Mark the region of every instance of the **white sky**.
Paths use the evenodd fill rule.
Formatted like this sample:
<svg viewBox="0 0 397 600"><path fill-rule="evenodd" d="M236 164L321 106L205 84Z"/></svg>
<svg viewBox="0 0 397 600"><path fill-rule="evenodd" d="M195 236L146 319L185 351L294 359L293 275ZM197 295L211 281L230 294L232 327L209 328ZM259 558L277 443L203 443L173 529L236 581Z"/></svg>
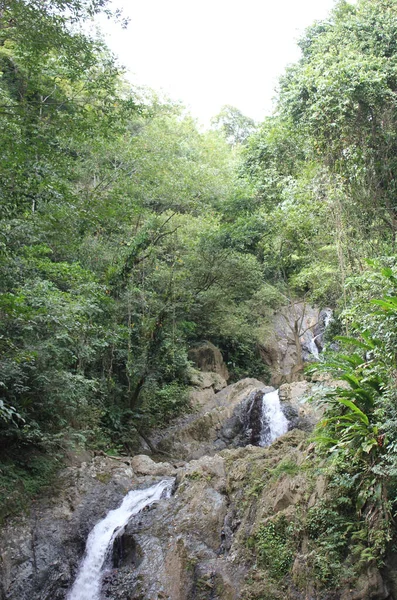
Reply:
<svg viewBox="0 0 397 600"><path fill-rule="evenodd" d="M326 18L334 4L335 0L113 0L114 7L121 7L125 16L130 18L129 27L125 30L103 19L100 25L109 46L119 57L122 64L128 68L130 81L164 91L172 99L182 101L203 124L207 124L210 118L218 113L223 105L230 104L238 108L245 114L259 120L272 111L272 100L279 76L283 73L285 66L299 58L299 49L295 43L300 35L314 20Z"/></svg>

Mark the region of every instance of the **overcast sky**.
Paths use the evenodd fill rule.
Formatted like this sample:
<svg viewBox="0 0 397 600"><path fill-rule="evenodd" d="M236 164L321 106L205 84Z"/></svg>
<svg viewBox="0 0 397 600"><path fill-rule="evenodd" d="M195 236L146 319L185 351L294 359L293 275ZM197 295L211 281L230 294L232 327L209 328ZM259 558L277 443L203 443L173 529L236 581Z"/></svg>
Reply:
<svg viewBox="0 0 397 600"><path fill-rule="evenodd" d="M336 0L114 0L114 7L122 7L124 14L131 19L126 31L102 19L100 28L105 32L108 44L128 69L131 81L164 91L173 99L182 101L204 125L226 104L234 105L247 115L259 120L272 111L272 100L277 82L286 65L299 59L299 51L296 42L302 32L315 20L326 18Z"/></svg>

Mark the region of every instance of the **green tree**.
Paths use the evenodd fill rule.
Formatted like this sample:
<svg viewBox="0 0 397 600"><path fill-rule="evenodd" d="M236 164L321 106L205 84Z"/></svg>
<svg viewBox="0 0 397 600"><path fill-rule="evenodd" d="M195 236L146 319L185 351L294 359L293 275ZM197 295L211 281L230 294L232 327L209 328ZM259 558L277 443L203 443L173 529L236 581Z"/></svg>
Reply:
<svg viewBox="0 0 397 600"><path fill-rule="evenodd" d="M255 121L251 118L246 116L238 109L230 105L225 105L217 115L211 119L211 124L214 129L222 132L225 136L228 143L233 147L246 142L256 129Z"/></svg>

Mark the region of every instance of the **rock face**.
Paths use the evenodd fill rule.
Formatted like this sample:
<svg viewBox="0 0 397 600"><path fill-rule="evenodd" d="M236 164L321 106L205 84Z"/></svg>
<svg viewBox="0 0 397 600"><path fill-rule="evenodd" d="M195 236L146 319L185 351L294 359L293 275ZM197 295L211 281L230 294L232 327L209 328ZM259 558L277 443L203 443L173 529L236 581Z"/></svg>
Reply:
<svg viewBox="0 0 397 600"><path fill-rule="evenodd" d="M246 416L252 401L252 394L258 393L262 394L275 389L266 386L257 379L247 378L225 388L216 394L210 396L208 400L200 406L198 412L182 417L174 421L171 426L163 430L158 430L149 437L151 445L160 454L174 459L191 460L204 455L211 455L231 445L242 445L248 443L252 440L246 437L247 427Z"/></svg>
<svg viewBox="0 0 397 600"><path fill-rule="evenodd" d="M222 376L217 373L211 372L192 371L190 378L191 389L190 390L190 397L191 405L199 408L206 404L215 394L227 386L227 382Z"/></svg>
<svg viewBox="0 0 397 600"><path fill-rule="evenodd" d="M103 457L96 457L88 462L84 462L79 466L70 467L60 473L56 488L50 498L44 498L16 523L10 523L3 528L0 539L1 554L0 571L0 600L63 600L79 560L83 554L88 533L96 523L111 509L119 505L126 492L138 483L130 464Z"/></svg>
<svg viewBox="0 0 397 600"><path fill-rule="evenodd" d="M128 540L128 544L136 548L140 558L139 564L134 564L135 568L131 570L131 560L126 553L117 570L112 575L105 587L116 598L159 598L178 600L213 598L239 599L239 585L235 584L243 578L244 570L227 561L226 536L225 528L231 519L229 501L226 491L227 479L224 459L220 456L202 458L179 470L177 481L178 486L174 497L154 510L138 516L130 522L123 536Z"/></svg>
<svg viewBox="0 0 397 600"><path fill-rule="evenodd" d="M229 377L228 369L223 360L222 354L218 348L210 342L206 341L190 349L188 355L189 359L197 366L200 371L207 372L215 372L227 381Z"/></svg>
<svg viewBox="0 0 397 600"><path fill-rule="evenodd" d="M324 335L327 328L332 319L333 310L329 308L324 308L319 313L318 321L316 325L313 329L315 342L320 352L324 349Z"/></svg>
<svg viewBox="0 0 397 600"><path fill-rule="evenodd" d="M274 315L269 333L262 344L261 351L262 359L270 368L272 375L271 384L277 387L283 383L288 383L298 381L302 379L303 362L312 359L318 348L315 341L316 334L320 333L319 326L320 311L303 302L299 302L290 305L282 309Z"/></svg>
<svg viewBox="0 0 397 600"><path fill-rule="evenodd" d="M318 385L304 381L294 382L281 385L279 389L279 395L283 411L289 422L289 430L296 428L310 432L321 417L321 411L306 400L317 390Z"/></svg>
<svg viewBox="0 0 397 600"><path fill-rule="evenodd" d="M271 390L255 379L247 379L215 393L198 411L150 440L158 449L167 447L170 457L160 462L144 455L117 460L104 456L96 456L64 470L51 497L41 499L29 514L6 525L1 533L0 600L64 600L75 577L89 531L111 509L119 505L127 491L147 487L164 478L175 478L173 497L145 509L131 519L125 529L119 531L109 555L108 567L103 580L103 598L114 600L314 600L393 600L388 590L394 586L373 565L361 571L355 580L331 592L323 590L317 581L314 560L319 549L314 516L317 505L323 507L329 493L327 480L309 468L314 457L309 445L307 432L317 416L304 401L315 385L304 382L286 384L279 390L283 408L301 429L294 428L265 449L251 445L256 435L254 424L263 393Z"/></svg>
<svg viewBox="0 0 397 600"><path fill-rule="evenodd" d="M246 445L249 443L253 445L259 445L261 435L262 407L263 394L268 391L272 391L272 388L266 388L266 390L253 391L249 397L244 412L244 416L242 421L245 425L243 430L243 434L246 439L242 439L241 446Z"/></svg>

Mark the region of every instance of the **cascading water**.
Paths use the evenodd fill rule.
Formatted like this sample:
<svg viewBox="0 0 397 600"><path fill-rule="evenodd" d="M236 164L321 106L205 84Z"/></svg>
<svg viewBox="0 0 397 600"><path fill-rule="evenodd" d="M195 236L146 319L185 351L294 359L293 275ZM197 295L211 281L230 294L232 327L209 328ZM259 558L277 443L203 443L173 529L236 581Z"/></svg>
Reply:
<svg viewBox="0 0 397 600"><path fill-rule="evenodd" d="M324 334L333 318L333 311L329 307L320 311L318 323L314 329L314 333L310 328L305 335L305 342L304 347L315 361L320 361L320 353L324 348ZM307 360L311 360L309 356Z"/></svg>
<svg viewBox="0 0 397 600"><path fill-rule="evenodd" d="M262 405L261 428L261 432L259 445L264 447L269 445L280 436L288 431L288 421L281 408L278 390L263 395Z"/></svg>
<svg viewBox="0 0 397 600"><path fill-rule="evenodd" d="M311 337L308 343L308 347L309 351L315 359L315 360L319 360L320 356L318 347L317 346L315 340L317 338Z"/></svg>
<svg viewBox="0 0 397 600"><path fill-rule="evenodd" d="M332 309L328 308L327 308L323 310L324 315L323 320L324 326L324 330L326 330L329 325L329 324L333 319L333 313Z"/></svg>
<svg viewBox="0 0 397 600"><path fill-rule="evenodd" d="M109 512L106 517L95 526L88 536L85 556L82 562L75 581L68 595L66 600L99 600L100 596L103 570L108 552L121 528L125 527L132 516L137 514L147 506L159 500L163 496L169 497L173 486L173 480L164 480L148 489L131 491L127 494L120 507Z"/></svg>

